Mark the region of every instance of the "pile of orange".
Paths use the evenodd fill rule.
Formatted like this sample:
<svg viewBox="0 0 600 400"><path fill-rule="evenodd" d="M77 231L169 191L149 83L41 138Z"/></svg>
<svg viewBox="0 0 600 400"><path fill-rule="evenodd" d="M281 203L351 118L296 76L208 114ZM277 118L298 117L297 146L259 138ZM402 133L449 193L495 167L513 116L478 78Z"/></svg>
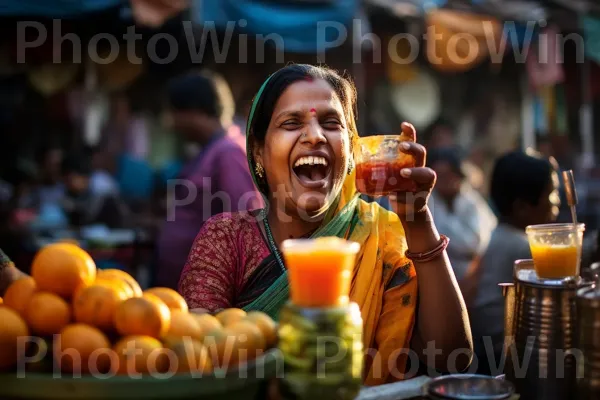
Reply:
<svg viewBox="0 0 600 400"><path fill-rule="evenodd" d="M261 355L264 351L274 346L277 340L276 325L270 317L260 312L247 313L240 309L227 309L215 315L190 313L186 302L176 291L166 288L153 288L143 291L133 277L121 270L98 270L89 254L75 244L61 243L44 247L34 258L31 276L16 281L7 290L0 304L0 371L12 370L21 361L27 360L26 367L35 371L59 368L64 373L140 376L145 374L210 373L214 368L227 369L234 368ZM33 353L40 356L38 362L31 362Z"/></svg>

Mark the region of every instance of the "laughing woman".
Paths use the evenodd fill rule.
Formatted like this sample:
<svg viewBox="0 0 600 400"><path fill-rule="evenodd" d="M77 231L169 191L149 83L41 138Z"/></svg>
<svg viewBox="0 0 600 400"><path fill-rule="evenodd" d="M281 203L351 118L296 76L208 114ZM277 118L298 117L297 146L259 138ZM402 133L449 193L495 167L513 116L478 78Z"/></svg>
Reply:
<svg viewBox="0 0 600 400"><path fill-rule="evenodd" d="M387 361L402 349L412 349L428 366L439 370L460 369L468 365L472 344L464 303L446 253L447 238L439 236L426 203L436 179L434 171L425 168L426 148L413 142L404 151L416 156L418 168L404 170L403 175L415 181L421 196L396 195L391 200L395 213L388 212L375 203L366 203L358 198L352 159L352 142L358 136L355 120L356 92L349 80L326 68L307 65L290 65L267 78L253 101L247 129L248 159L256 184L270 205L267 209L248 213L221 214L206 222L195 241L180 280L180 290L192 308L202 308L212 312L229 307L263 311L276 318L289 293L285 266L278 248L285 239L336 236L359 242L361 249L353 274L350 298L360 306L365 326L364 339L366 348L376 349L380 355L367 365L366 385L376 385L393 381L406 367L405 358L399 356L393 364ZM458 358L459 365L448 365L449 354L457 349L463 349L464 359ZM425 350L434 343L438 355L425 357ZM409 124L402 124L404 134L415 135L414 128ZM418 197L415 203L403 202L406 197Z"/></svg>

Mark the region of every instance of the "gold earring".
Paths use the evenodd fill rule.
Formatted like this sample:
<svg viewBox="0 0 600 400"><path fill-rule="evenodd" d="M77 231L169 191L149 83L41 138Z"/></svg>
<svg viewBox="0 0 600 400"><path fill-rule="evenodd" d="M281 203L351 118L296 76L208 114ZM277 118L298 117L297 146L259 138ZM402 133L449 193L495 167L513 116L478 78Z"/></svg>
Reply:
<svg viewBox="0 0 600 400"><path fill-rule="evenodd" d="M255 170L256 174L259 178L263 178L264 174L264 170L263 166L259 163L256 163Z"/></svg>

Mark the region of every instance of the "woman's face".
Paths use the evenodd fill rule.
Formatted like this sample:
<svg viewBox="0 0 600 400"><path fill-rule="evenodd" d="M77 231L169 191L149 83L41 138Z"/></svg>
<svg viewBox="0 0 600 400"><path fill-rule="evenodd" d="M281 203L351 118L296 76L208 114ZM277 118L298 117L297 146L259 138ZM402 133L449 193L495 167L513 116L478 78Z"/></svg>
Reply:
<svg viewBox="0 0 600 400"><path fill-rule="evenodd" d="M294 83L286 89L276 103L266 135L264 143L258 145L254 152L255 160L264 167L272 201L277 202L276 206L280 209L283 204L286 214L314 216L326 210L341 188L348 169L348 161L350 156L349 133L342 104L335 92L325 80L307 80Z"/></svg>

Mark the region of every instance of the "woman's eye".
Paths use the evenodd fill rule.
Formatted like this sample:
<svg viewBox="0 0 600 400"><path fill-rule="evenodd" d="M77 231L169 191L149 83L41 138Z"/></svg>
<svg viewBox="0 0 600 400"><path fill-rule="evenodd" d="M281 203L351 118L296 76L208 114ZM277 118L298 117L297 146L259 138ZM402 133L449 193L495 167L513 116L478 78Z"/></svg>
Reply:
<svg viewBox="0 0 600 400"><path fill-rule="evenodd" d="M289 130L297 129L300 127L300 123L297 121L287 121L282 124L282 126L286 129L291 129Z"/></svg>
<svg viewBox="0 0 600 400"><path fill-rule="evenodd" d="M342 125L341 124L338 120L327 120L322 123L322 125L327 129L337 129L341 128Z"/></svg>

